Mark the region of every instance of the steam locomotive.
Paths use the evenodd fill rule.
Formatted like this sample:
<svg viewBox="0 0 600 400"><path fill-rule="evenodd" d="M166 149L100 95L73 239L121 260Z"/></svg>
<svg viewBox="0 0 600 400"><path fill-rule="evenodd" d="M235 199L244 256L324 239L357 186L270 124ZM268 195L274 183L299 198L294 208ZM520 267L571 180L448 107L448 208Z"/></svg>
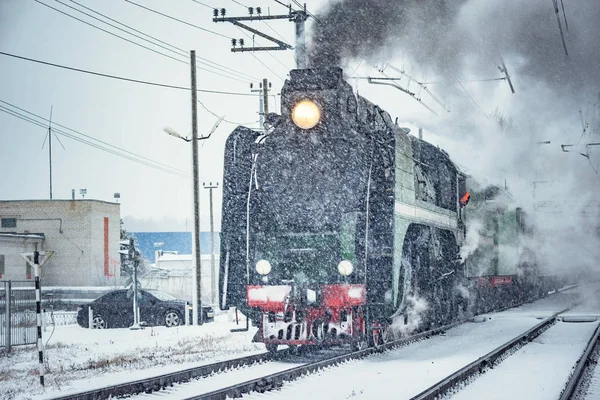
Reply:
<svg viewBox="0 0 600 400"><path fill-rule="evenodd" d="M476 186L450 159L446 152L409 134L409 130L398 126L386 111L354 93L339 68L292 70L281 91L281 115L268 115L265 133L238 126L226 141L224 177L219 282L221 308L238 307L258 329L253 341L264 342L271 352L279 345L351 344L355 348L378 345L413 330L442 325L475 308L484 311L517 300L543 293L533 257L525 260L521 237L530 234L523 212L512 205L509 197L500 188ZM466 260L460 258L469 215L481 221L480 245Z"/></svg>

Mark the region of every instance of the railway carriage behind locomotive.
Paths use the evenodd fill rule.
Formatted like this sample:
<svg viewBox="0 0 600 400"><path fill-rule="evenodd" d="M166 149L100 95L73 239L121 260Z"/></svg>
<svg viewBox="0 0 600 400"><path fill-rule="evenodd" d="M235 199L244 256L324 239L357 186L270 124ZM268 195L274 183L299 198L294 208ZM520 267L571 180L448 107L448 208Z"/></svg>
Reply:
<svg viewBox="0 0 600 400"><path fill-rule="evenodd" d="M448 322L467 306L468 297L459 289L467 271L457 256L465 237L465 204L468 200L467 180L444 151L411 135L393 122L389 114L360 96L356 96L338 68L292 70L281 91L281 115L269 115L266 132L259 132L243 127L236 128L226 142L225 158L220 267L220 304L222 309L237 307L259 328L254 340L266 343L268 349L275 350L279 344L298 345L329 343L351 343L356 347L379 344L392 336L391 323L412 324L412 308L420 298L428 304L425 318L418 316L421 323L438 325Z"/></svg>

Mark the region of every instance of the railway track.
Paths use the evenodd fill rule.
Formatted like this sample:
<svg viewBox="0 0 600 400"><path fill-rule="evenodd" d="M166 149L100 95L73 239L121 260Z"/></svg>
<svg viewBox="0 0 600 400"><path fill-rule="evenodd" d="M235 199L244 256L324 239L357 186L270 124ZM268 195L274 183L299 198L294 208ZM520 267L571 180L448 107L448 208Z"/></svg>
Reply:
<svg viewBox="0 0 600 400"><path fill-rule="evenodd" d="M473 376L482 373L486 368L490 368L502 361L502 358L512 351L527 344L542 334L542 333L556 322L559 315L571 309L567 308L558 312L547 318L527 331L517 336L483 356L467 365L436 383L424 391L411 398L411 400L432 400L445 395L452 389Z"/></svg>
<svg viewBox="0 0 600 400"><path fill-rule="evenodd" d="M589 387L592 382L597 387L599 377L595 376L599 372L596 367L598 358L600 331L600 323L596 328L581 357L577 363L565 388L561 394L560 400L568 400L585 398Z"/></svg>
<svg viewBox="0 0 600 400"><path fill-rule="evenodd" d="M154 377L109 386L82 392L53 398L52 400L98 400L124 396L134 395L140 393L150 393L161 390L176 383L180 383L189 381L193 379L203 378L213 374L226 371L231 369L250 366L279 359L283 359L291 354L291 349L284 349L274 353L263 353L219 362L200 366Z"/></svg>
<svg viewBox="0 0 600 400"><path fill-rule="evenodd" d="M335 350L296 352L291 349L280 350L275 353L265 353L214 363L154 377L109 386L53 398L51 400L98 400L158 392L177 384L189 382L195 379L205 378L242 367L254 366L271 362L284 361L288 364L302 364L272 374L189 398L194 399L223 399L236 396L253 391L263 392L278 387L285 381L291 380L326 367L338 365L349 360L363 358L374 353L401 346L442 333L466 321L460 321L455 323L393 341L375 348L369 348L355 352L351 352L342 348Z"/></svg>
<svg viewBox="0 0 600 400"><path fill-rule="evenodd" d="M328 367L339 365L350 360L360 359L375 353L399 347L437 335L466 322L471 319L466 319L448 325L390 342L376 348L369 348L355 352L344 352L340 350L332 356L328 354L298 355L290 349L281 350L274 354L270 353L264 353L205 365L154 377L119 384L54 398L52 400L74 399L78 400L103 399L153 393L169 388L176 384L186 383L193 380L221 374L231 370L273 362L284 361L288 364L301 364L295 367L286 368L282 370L212 391L188 397L190 399L224 399L228 397L238 397L242 394L252 392L264 392L279 387L286 381L290 381L300 377ZM498 312L521 305L514 305L495 311ZM312 356L316 361L309 360Z"/></svg>
<svg viewBox="0 0 600 400"><path fill-rule="evenodd" d="M574 305L552 315L525 332L519 335L474 361L452 373L411 398L411 400L429 400L449 397L460 399L482 398L484 392L486 398L535 398L542 393L555 393L563 400L585 399L600 387L600 370L594 369L600 356L600 326L597 315L587 316L560 316L578 305ZM514 382L514 376L519 376L520 382Z"/></svg>

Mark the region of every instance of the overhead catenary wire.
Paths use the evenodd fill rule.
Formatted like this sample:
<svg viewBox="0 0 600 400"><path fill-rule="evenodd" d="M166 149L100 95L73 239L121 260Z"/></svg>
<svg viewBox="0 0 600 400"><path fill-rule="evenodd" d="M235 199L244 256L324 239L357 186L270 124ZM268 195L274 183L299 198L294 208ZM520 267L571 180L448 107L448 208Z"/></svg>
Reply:
<svg viewBox="0 0 600 400"><path fill-rule="evenodd" d="M191 90L190 87L179 86L135 79L97 72L48 62L17 55L0 51L0 55L3 55L23 60L72 71L98 76L113 79L135 83L166 88L181 90ZM246 93L240 92L221 91L204 89L197 89L198 92L225 95L248 96L256 97L260 95L257 94Z"/></svg>
<svg viewBox="0 0 600 400"><path fill-rule="evenodd" d="M106 19L116 23L151 39L170 47L165 49L176 52L169 48L176 49L178 53L186 57L189 57L189 52L181 48L157 38L153 36L132 27L95 10L80 3L74 0L69 0L73 3ZM246 78L256 79L256 77L210 60L196 55L197 62L229 74L235 75L241 78L248 79ZM66 6L83 13L83 12L65 4ZM105 23L106 22L91 16L91 17ZM131 33L116 27L118 29L130 34ZM147 39L142 38L140 39L148 41Z"/></svg>
<svg viewBox="0 0 600 400"><path fill-rule="evenodd" d="M174 175L189 179L190 175L170 167L167 168L163 167L158 163L145 161L128 155L98 144L81 138L59 129L54 129L54 132L92 147L131 161ZM44 124L25 115L0 105L0 111L25 121L43 128L48 128Z"/></svg>
<svg viewBox="0 0 600 400"><path fill-rule="evenodd" d="M184 24L209 33L228 39L230 39L230 37L211 30L206 29L199 26L177 18L163 13L142 5L134 2L130 0L123 0L126 2L136 6L147 10L157 14Z"/></svg>

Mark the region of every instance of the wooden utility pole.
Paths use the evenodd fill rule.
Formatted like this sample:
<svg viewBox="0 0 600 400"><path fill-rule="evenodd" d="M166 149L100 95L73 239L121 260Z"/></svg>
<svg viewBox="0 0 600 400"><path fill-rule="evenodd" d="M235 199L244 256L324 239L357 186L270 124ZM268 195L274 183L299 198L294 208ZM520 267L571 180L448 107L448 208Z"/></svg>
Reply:
<svg viewBox="0 0 600 400"><path fill-rule="evenodd" d="M194 225L194 259L195 257L194 269L196 285L196 291L193 297L193 321L194 325L203 325L202 298L202 285L201 262L200 235L200 218L199 209L200 205L199 186L198 144L197 101L196 62L195 50L190 51L191 63L191 85L192 117L192 158L193 180L193 203Z"/></svg>

